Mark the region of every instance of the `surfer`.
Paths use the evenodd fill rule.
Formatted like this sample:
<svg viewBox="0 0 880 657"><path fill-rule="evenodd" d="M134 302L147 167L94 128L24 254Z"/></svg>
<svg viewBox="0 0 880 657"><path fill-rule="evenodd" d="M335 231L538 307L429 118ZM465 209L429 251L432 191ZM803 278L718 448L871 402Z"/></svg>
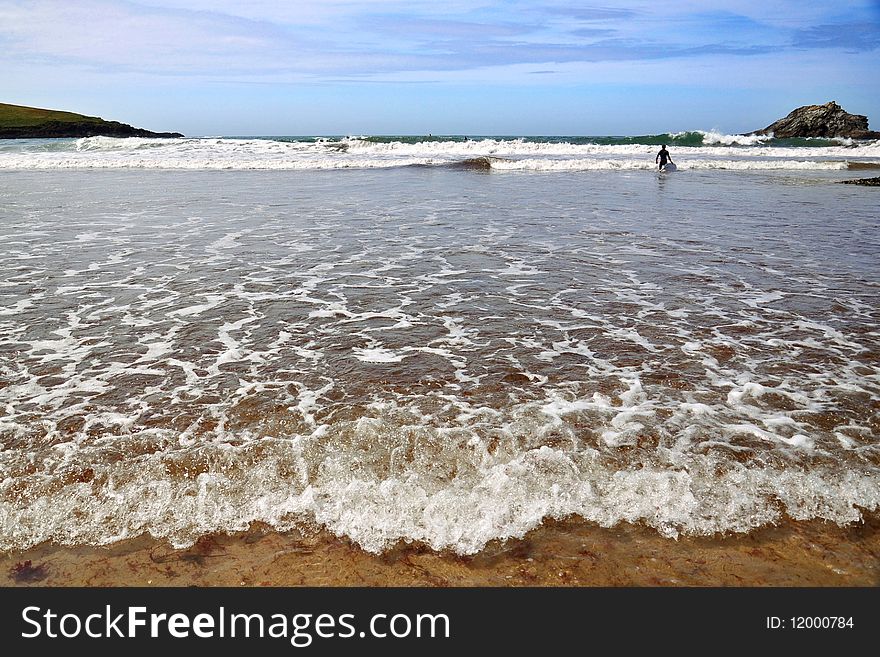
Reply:
<svg viewBox="0 0 880 657"><path fill-rule="evenodd" d="M666 149L666 145L663 143L661 150L657 154L655 158L655 163L659 162L659 170L661 170L667 165L667 161L674 164L669 153Z"/></svg>

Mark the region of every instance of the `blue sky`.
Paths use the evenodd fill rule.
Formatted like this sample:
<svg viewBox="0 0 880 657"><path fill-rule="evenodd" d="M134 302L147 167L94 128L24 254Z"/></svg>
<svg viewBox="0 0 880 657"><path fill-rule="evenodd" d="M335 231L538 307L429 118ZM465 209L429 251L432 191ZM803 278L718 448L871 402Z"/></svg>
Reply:
<svg viewBox="0 0 880 657"><path fill-rule="evenodd" d="M837 100L847 111L867 115L880 130L880 0L722 1L679 0L610 2L423 0L312 0L236 2L217 0L0 0L0 102L71 110L158 130L178 130L189 135L370 134L643 134L699 129L736 133L761 128L800 105Z"/></svg>

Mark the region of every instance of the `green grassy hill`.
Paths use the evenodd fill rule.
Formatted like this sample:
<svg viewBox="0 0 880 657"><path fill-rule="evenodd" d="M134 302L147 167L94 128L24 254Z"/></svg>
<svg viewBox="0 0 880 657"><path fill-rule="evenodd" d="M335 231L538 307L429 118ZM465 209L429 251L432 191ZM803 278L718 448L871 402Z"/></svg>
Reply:
<svg viewBox="0 0 880 657"><path fill-rule="evenodd" d="M100 118L65 111L51 110L0 103L0 138L52 138L102 136L125 137L182 137L181 133L156 133L114 121L106 121Z"/></svg>
<svg viewBox="0 0 880 657"><path fill-rule="evenodd" d="M40 125L49 122L103 123L102 119L64 111L49 110L15 105L0 103L0 128L21 127L27 127Z"/></svg>

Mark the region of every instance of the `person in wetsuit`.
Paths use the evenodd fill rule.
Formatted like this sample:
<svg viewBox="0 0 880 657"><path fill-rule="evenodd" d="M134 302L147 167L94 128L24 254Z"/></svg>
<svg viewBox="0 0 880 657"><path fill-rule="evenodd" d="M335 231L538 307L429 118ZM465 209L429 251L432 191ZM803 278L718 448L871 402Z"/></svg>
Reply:
<svg viewBox="0 0 880 657"><path fill-rule="evenodd" d="M667 162L674 163L671 159L670 153L666 150L666 145L664 144L661 149L657 154L655 158L655 163L659 162L659 170L662 170L667 163Z"/></svg>

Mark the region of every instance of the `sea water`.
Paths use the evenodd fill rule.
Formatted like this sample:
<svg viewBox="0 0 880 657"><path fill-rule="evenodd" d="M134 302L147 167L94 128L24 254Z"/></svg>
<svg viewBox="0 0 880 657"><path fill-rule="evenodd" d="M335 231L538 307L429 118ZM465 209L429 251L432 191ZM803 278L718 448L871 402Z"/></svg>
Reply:
<svg viewBox="0 0 880 657"><path fill-rule="evenodd" d="M243 530L256 520L280 529L322 527L377 552L404 540L467 555L495 539L521 536L548 518L578 516L603 526L640 522L666 535L744 532L788 517L850 523L880 504L880 275L877 190L838 183L880 163L877 143L777 141L699 133L700 143L675 145L674 138L528 138L111 139L0 141L0 550L21 550L39 543L104 544L146 533L186 546L209 532ZM659 141L669 142L679 171L659 176L653 159Z"/></svg>

